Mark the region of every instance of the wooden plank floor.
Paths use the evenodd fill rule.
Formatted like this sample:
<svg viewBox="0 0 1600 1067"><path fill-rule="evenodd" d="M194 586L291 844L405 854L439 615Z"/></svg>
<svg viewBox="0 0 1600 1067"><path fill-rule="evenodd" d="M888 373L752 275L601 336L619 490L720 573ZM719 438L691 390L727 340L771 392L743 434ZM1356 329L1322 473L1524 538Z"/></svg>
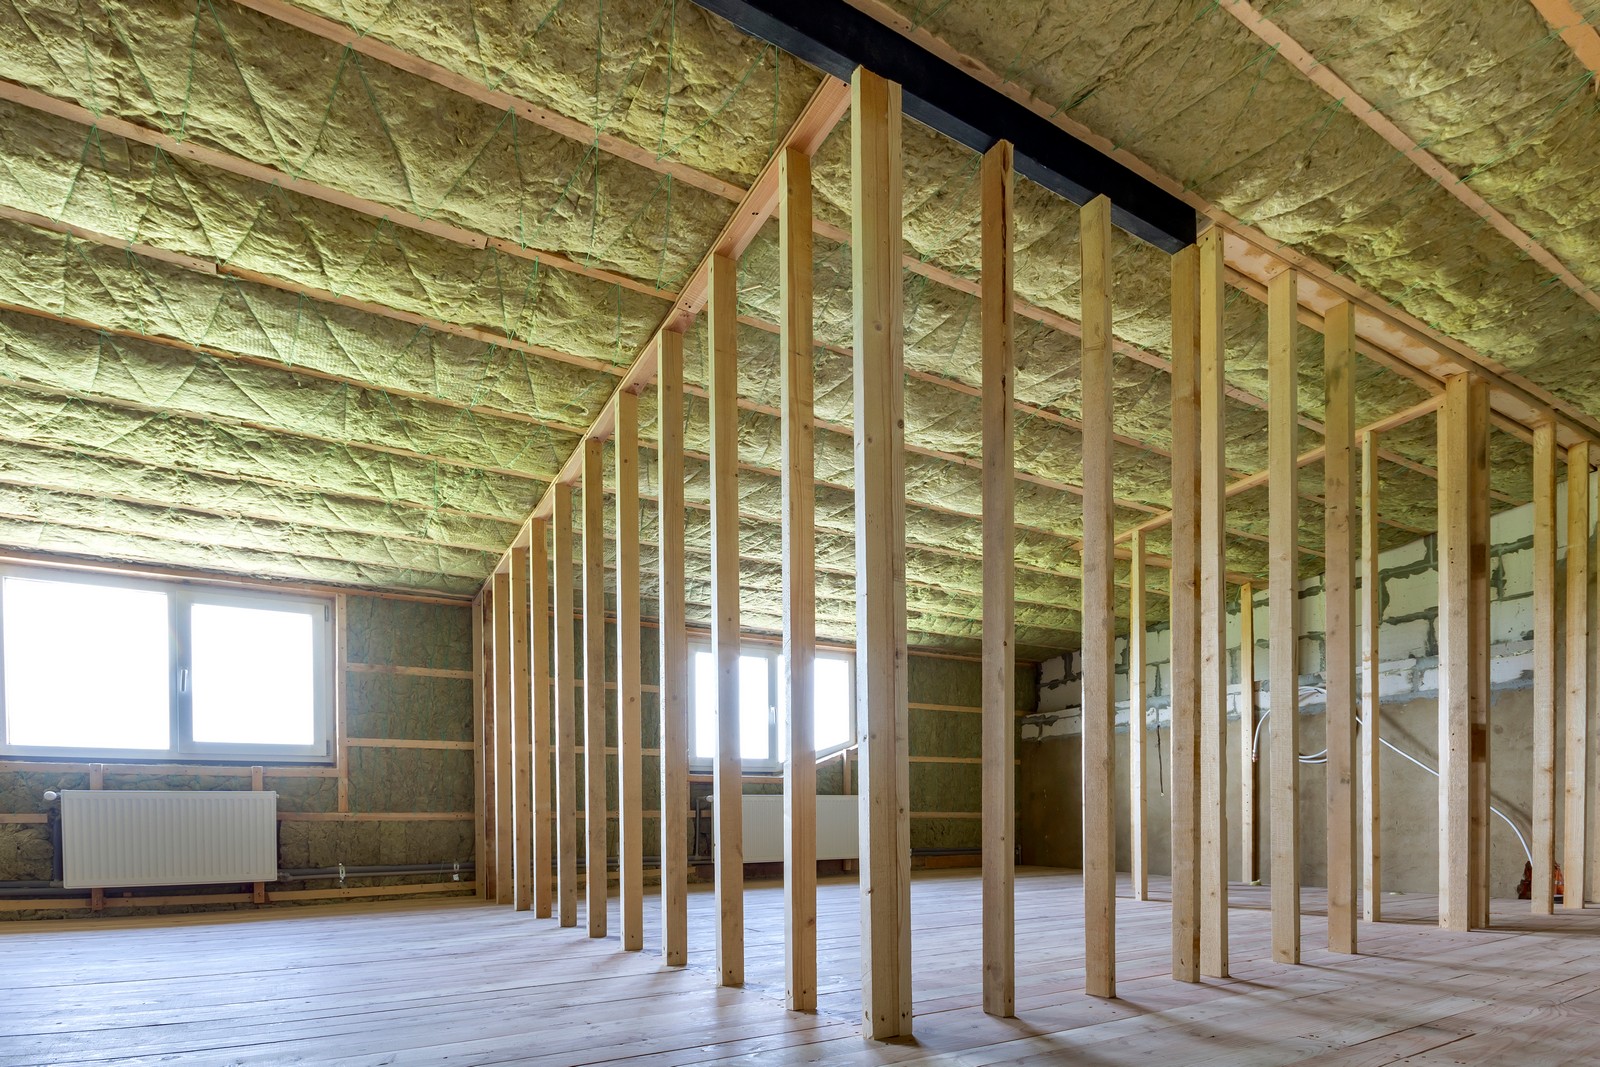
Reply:
<svg viewBox="0 0 1600 1067"><path fill-rule="evenodd" d="M710 892L690 893L691 965L674 971L660 966L657 898L647 898L647 952L622 953L615 937L597 941L507 908L435 902L363 910L317 909L265 916L64 923L0 923L0 1065L144 1064L776 1064L1050 1063L1174 1065L1589 1064L1600 1062L1600 910L1534 919L1518 901L1496 902L1494 931L1450 935L1434 927L1432 897L1387 897L1385 911L1400 921L1360 926L1364 955L1338 958L1325 952L1321 892L1306 891L1305 962L1297 967L1272 964L1266 888L1233 886L1234 978L1190 987L1168 979L1169 910L1164 903L1118 900L1119 1000L1105 1002L1082 995L1082 881L1073 873L1019 870L1017 890L1017 1020L994 1020L979 1011L979 881L974 872L926 873L914 881L916 1038L886 1045L862 1039L858 1025L858 895L853 881L825 882L819 889L819 1012L800 1016L783 1010L780 890L764 884L747 891L749 982L743 991L716 988ZM1165 895L1165 880L1151 878L1153 894Z"/></svg>

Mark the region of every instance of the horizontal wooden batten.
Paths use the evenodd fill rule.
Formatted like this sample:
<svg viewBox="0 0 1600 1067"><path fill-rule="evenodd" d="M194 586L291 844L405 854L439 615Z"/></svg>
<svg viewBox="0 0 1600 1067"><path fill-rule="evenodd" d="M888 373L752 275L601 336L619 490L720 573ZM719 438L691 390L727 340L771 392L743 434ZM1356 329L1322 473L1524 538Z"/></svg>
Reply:
<svg viewBox="0 0 1600 1067"><path fill-rule="evenodd" d="M476 746L474 742L469 740L458 741L446 740L375 738L367 737L349 737L345 742L349 747L451 751L473 751Z"/></svg>
<svg viewBox="0 0 1600 1067"><path fill-rule="evenodd" d="M473 670L399 665L347 662L344 670L353 673L367 673L472 680L475 676Z"/></svg>
<svg viewBox="0 0 1600 1067"><path fill-rule="evenodd" d="M416 895L421 896L450 893L473 894L477 888L474 880L316 890L266 890L266 903L297 901L331 901ZM119 897L112 895L104 897L104 906L110 908L151 908L255 903L253 892L238 893ZM0 898L0 912L79 910L90 910L93 906L89 897L74 898Z"/></svg>
<svg viewBox="0 0 1600 1067"><path fill-rule="evenodd" d="M471 821L476 817L474 812L292 812L280 811L277 816L280 822L422 822L445 821Z"/></svg>

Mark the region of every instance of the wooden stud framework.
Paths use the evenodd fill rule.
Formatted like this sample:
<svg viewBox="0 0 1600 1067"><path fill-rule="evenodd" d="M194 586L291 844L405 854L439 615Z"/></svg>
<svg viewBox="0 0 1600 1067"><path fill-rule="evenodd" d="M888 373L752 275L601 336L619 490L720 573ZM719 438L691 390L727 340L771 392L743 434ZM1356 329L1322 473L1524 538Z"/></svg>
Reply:
<svg viewBox="0 0 1600 1067"><path fill-rule="evenodd" d="M553 905L552 836L554 814L551 740L552 696L551 662L550 563L547 520L535 520L531 525L529 553L529 601L531 657L530 731L532 748L530 777L532 833L533 909L537 918L551 918Z"/></svg>
<svg viewBox="0 0 1600 1067"><path fill-rule="evenodd" d="M983 342L981 410L984 473L982 489L983 552L982 775L983 1010L988 1014L1006 1018L1015 1014L1014 887L1015 798L1014 489L1014 312L1013 308L1014 162L1011 143L1000 141L982 157L982 287L980 296Z"/></svg>
<svg viewBox="0 0 1600 1067"><path fill-rule="evenodd" d="M903 349L901 95L899 86L857 67L851 85L852 254L857 623L857 725L860 756L860 857L862 996L868 1035L876 1039L909 1035L912 1027L907 652L905 587L903 434Z"/></svg>
<svg viewBox="0 0 1600 1067"><path fill-rule="evenodd" d="M1172 259L1172 494L1170 598L1172 692L1169 719L1172 741L1171 802L1172 976L1179 981L1196 982L1200 977L1202 910L1201 873L1201 729L1205 702L1202 679L1199 538L1201 474L1200 469L1200 247L1192 246L1177 253Z"/></svg>
<svg viewBox="0 0 1600 1067"><path fill-rule="evenodd" d="M557 903L559 926L572 927L577 923L577 831L576 736L577 720L576 695L576 632L574 622L575 600L572 487L559 482L553 487L552 542L552 589L555 756L557 871Z"/></svg>
<svg viewBox="0 0 1600 1067"><path fill-rule="evenodd" d="M1481 484L1478 469L1487 465L1487 392L1481 382L1465 374L1447 382L1446 399L1438 420L1439 476L1439 922L1442 928L1463 931L1479 924L1475 868L1478 864L1482 843L1474 825L1476 763L1486 772L1487 734L1474 719L1478 699L1474 658L1486 658L1487 588L1475 580L1475 571L1487 568L1487 505L1476 498Z"/></svg>
<svg viewBox="0 0 1600 1067"><path fill-rule="evenodd" d="M472 602L473 678L473 713L472 722L474 761L474 809L477 816L474 829L474 860L476 896L480 899L487 899L493 846L490 831L492 820L492 790L490 786L490 750L492 743L486 717L489 706L490 687L487 676L488 641L484 621L486 613L491 610L492 584L490 580ZM343 644L341 626L339 643Z"/></svg>
<svg viewBox="0 0 1600 1067"><path fill-rule="evenodd" d="M1357 677L1356 542L1356 450L1354 386L1354 308L1346 302L1333 309L1324 319L1325 412L1324 416L1325 578L1326 778L1327 831L1328 941L1330 952L1354 953L1357 947L1356 906L1359 871L1357 856L1359 809L1356 756L1358 705Z"/></svg>
<svg viewBox="0 0 1600 1067"><path fill-rule="evenodd" d="M494 669L493 677L495 752L495 783L497 878L496 903L509 906L514 903L515 861L513 846L514 820L514 781L512 741L512 685L513 655L511 647L511 574L503 571L495 574L493 608Z"/></svg>
<svg viewBox="0 0 1600 1067"><path fill-rule="evenodd" d="M1222 232L1213 226L1199 240L1199 386L1199 622L1200 657L1197 688L1200 693L1200 819L1201 973L1210 977L1228 977L1228 843L1226 801L1227 703L1225 513L1226 479L1224 409L1224 325L1225 283Z"/></svg>
<svg viewBox="0 0 1600 1067"><path fill-rule="evenodd" d="M1115 891L1116 869L1114 725L1115 717L1115 671L1114 509L1112 487L1112 333L1110 200L1101 195L1080 210L1081 287L1083 331L1081 365L1083 472L1082 634L1083 868L1085 920L1085 989L1092 996L1115 997Z"/></svg>
<svg viewBox="0 0 1600 1067"><path fill-rule="evenodd" d="M605 666L606 662L605 609L603 442L590 438L583 443L582 542L584 662L584 836L586 921L588 937L605 937L607 929L608 848L607 837L607 759Z"/></svg>
<svg viewBox="0 0 1600 1067"><path fill-rule="evenodd" d="M1567 449L1567 485L1566 626L1564 645L1566 670L1564 820L1561 862L1564 882L1563 909L1582 909L1588 896L1586 853L1588 849L1587 816L1590 695L1589 676L1590 669L1589 584L1591 548L1590 519L1590 485L1591 445L1581 441Z"/></svg>
<svg viewBox="0 0 1600 1067"><path fill-rule="evenodd" d="M511 663L511 696L509 749L512 755L513 817L512 878L514 911L530 911L533 906L532 776L531 703L532 688L530 638L530 549L524 546L515 546L510 553L508 599Z"/></svg>
<svg viewBox="0 0 1600 1067"><path fill-rule="evenodd" d="M1239 585L1240 621L1239 675L1240 679L1239 726L1240 861L1240 880L1247 885L1260 882L1257 753L1255 749L1257 714L1255 604L1254 583L1246 582Z"/></svg>
<svg viewBox="0 0 1600 1067"><path fill-rule="evenodd" d="M785 967L787 1007L794 1011L815 1011L817 991L816 896L816 766L814 740L815 592L813 397L812 200L810 157L792 145L781 156L779 225L782 376L781 380L783 611L783 656L788 758L784 770Z"/></svg>
<svg viewBox="0 0 1600 1067"><path fill-rule="evenodd" d="M1269 437L1269 666L1272 715L1269 734L1270 784L1268 801L1271 848L1270 867L1273 959L1282 963L1300 962L1299 781L1298 563L1299 499L1298 484L1297 317L1295 273L1287 270L1271 280L1268 293Z"/></svg>
<svg viewBox="0 0 1600 1067"><path fill-rule="evenodd" d="M613 450L616 482L617 700L619 891L621 946L625 951L642 951L644 877L642 769L642 711L639 508L638 396L626 389L617 395L617 411Z"/></svg>
<svg viewBox="0 0 1600 1067"><path fill-rule="evenodd" d="M659 627L660 797L662 944L664 962L673 967L687 964L688 813L689 809L687 700L688 656L685 614L685 575L683 361L681 332L664 331L659 337L657 388L659 493L658 514Z"/></svg>
<svg viewBox="0 0 1600 1067"><path fill-rule="evenodd" d="M1557 568L1557 469L1559 458L1554 421L1535 427L1533 457L1534 558L1532 579L1534 603L1533 679L1533 735L1530 851L1533 855L1530 894L1532 913L1547 915L1553 913L1556 815L1557 693L1558 685L1556 648L1561 635L1556 596Z"/></svg>
<svg viewBox="0 0 1600 1067"><path fill-rule="evenodd" d="M1378 432L1370 431L1364 435L1362 454L1361 514L1362 541L1361 572L1362 633L1362 719L1360 741L1363 809L1362 820L1363 857L1362 876L1363 919L1373 923L1382 919L1381 809L1380 770L1381 704L1380 700L1382 584L1380 574Z"/></svg>
<svg viewBox="0 0 1600 1067"><path fill-rule="evenodd" d="M1139 901L1148 900L1148 864L1146 765L1147 718L1148 714L1147 690L1146 589L1145 533L1137 530L1132 541L1129 635L1129 754L1130 866L1132 898Z"/></svg>
<svg viewBox="0 0 1600 1067"><path fill-rule="evenodd" d="M737 262L719 255L712 260L707 315L708 322L707 387L710 396L711 490L712 640L717 682L717 741L714 768L715 883L718 914L717 956L721 985L742 986L744 979L742 818L742 776L739 711L739 666L740 644L739 571L737 355Z"/></svg>

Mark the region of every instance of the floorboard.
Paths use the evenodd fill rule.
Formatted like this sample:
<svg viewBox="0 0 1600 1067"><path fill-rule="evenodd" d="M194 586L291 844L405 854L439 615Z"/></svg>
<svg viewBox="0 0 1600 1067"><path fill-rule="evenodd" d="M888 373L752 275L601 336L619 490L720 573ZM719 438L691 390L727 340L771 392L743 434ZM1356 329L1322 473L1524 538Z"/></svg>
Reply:
<svg viewBox="0 0 1600 1067"><path fill-rule="evenodd" d="M472 902L121 920L0 924L6 993L0 1000L0 1067L130 1064L324 1065L839 1064L1142 1064L1375 1067L1391 1064L1592 1064L1600 1012L1600 911L1530 915L1524 902L1496 901L1493 929L1463 934L1440 931L1432 896L1389 896L1383 925L1362 924L1360 956L1326 953L1323 893L1304 891L1304 962L1297 967L1271 961L1267 888L1231 886L1232 978L1187 985L1170 980L1168 884L1152 876L1150 902L1117 901L1118 1000L1083 995L1082 881L1075 873L1023 868L1017 878L1017 1019L995 1019L980 1011L981 882L975 871L923 873L913 881L915 1038L888 1043L866 1041L859 1026L858 892L853 880L824 880L818 892L818 1012L798 1015L784 1011L781 886L748 887L747 983L743 989L717 988L714 949L714 899L708 891L690 892L690 964L670 970L659 963L659 897L647 898L645 953L622 953L614 935L598 941L529 914Z"/></svg>

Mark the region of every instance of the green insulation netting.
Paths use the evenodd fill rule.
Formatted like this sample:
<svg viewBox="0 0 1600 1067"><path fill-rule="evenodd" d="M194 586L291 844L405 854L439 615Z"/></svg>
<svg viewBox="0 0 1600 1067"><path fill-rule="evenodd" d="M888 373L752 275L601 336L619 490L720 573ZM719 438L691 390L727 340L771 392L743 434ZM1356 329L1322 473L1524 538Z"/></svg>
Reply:
<svg viewBox="0 0 1600 1067"><path fill-rule="evenodd" d="M557 0L399 5L373 0L303 0L307 9L588 128L569 138L226 0L54 6L13 0L0 4L0 77L171 137L371 201L365 213L15 104L1 103L0 224L0 433L0 518L14 544L324 580L467 591L486 573L733 208L732 199L601 152L596 136L615 136L737 187L750 183L819 80L814 73L679 0ZM1057 2L995 10L974 0L898 2L907 15L1216 203L1572 401L1591 405L1596 315L1212 4L1147 9ZM1270 4L1264 8L1586 279L1595 280L1594 101L1531 11L1476 22L1377 12L1347 0L1338 5ZM908 593L912 631L929 644L971 649L977 633L979 323L975 297L910 270L905 273ZM1058 486L1080 481L1076 336L1019 316L1017 399L1041 411L1017 415L1018 640L1048 650L1074 639L1080 502ZM1119 233L1115 245L1115 483L1122 529L1163 511L1169 499L1168 257ZM847 638L853 626L851 416L849 247L816 239L819 581L824 633ZM977 155L908 122L905 239L912 255L970 288L978 273ZM777 629L779 424L769 412L745 411L740 421L747 623ZM1023 180L1017 188L1018 294L1054 316L1078 316L1077 209ZM1229 291L1226 459L1237 474L1265 466L1266 322L1257 300ZM1384 438L1386 545L1433 527L1433 439L1416 427ZM778 317L777 240L769 225L741 263L741 311L769 324ZM1228 566L1243 575L1264 571L1265 494L1248 492L1229 501ZM814 164L818 218L849 228L848 124L826 141ZM750 325L741 329L741 394L769 408L777 403L777 337ZM1358 362L1358 421L1368 421L1421 400L1419 388L1364 359ZM1494 434L1491 477L1503 503L1527 496L1526 445ZM1301 329L1299 405L1312 420L1322 415L1321 337ZM1303 470L1302 546L1320 544L1320 469ZM704 559L691 545L691 616L705 616ZM700 381L705 338L698 324L685 343L690 380ZM705 405L690 397L689 448L706 448ZM201 271L120 247L131 242L217 266ZM42 230L19 211L104 236L99 241ZM705 467L691 458L690 505L705 502ZM1475 59L1464 77L1435 57L1464 50ZM573 261L589 274L552 267L544 252Z"/></svg>

